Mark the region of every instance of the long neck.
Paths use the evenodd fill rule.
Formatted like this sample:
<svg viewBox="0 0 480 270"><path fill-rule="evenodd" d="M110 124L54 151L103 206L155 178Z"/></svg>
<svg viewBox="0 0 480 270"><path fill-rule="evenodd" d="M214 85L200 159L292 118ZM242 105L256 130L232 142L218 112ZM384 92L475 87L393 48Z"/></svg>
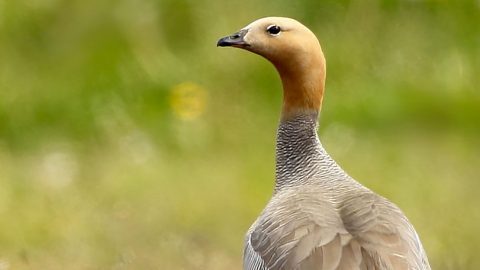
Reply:
<svg viewBox="0 0 480 270"><path fill-rule="evenodd" d="M315 50L311 50L307 57L299 53L293 57L286 59L281 57L278 62L272 61L280 75L283 87L283 96L282 119L286 120L293 117L307 113L314 112L319 113L323 101L326 71L325 58L319 45Z"/></svg>
<svg viewBox="0 0 480 270"><path fill-rule="evenodd" d="M318 113L314 113L299 115L288 120L282 119L277 132L276 153L276 173L275 192L282 188L312 183L337 182L349 178L346 174L335 162L328 154L322 146L317 135L317 121Z"/></svg>
<svg viewBox="0 0 480 270"><path fill-rule="evenodd" d="M323 98L326 70L324 57L320 47L310 51L309 57L295 57L288 61L273 62L277 69L282 79L284 99L281 119L277 134L276 155L276 178L275 191L287 186L311 183L342 182L338 179L346 179L350 178L344 172L327 153L320 143L317 133L317 121Z"/></svg>

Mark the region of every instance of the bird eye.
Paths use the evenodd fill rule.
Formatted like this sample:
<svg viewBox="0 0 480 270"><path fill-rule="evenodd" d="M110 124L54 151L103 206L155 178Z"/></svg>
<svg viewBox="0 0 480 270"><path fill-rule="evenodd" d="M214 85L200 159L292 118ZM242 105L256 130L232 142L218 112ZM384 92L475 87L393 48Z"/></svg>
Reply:
<svg viewBox="0 0 480 270"><path fill-rule="evenodd" d="M279 26L275 25L271 25L267 27L267 32L272 35L278 35L280 33L281 29Z"/></svg>

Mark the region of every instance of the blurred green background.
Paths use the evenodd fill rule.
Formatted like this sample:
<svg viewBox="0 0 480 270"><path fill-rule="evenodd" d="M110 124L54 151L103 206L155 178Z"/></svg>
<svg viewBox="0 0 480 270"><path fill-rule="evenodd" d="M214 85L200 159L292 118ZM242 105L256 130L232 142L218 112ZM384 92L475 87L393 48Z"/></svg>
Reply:
<svg viewBox="0 0 480 270"><path fill-rule="evenodd" d="M241 269L243 235L270 197L273 185L275 135L281 100L280 82L273 66L258 56L238 50L215 48L218 38L234 32L257 18L274 15L294 17L312 29L322 42L328 65L327 92L321 117L319 133L326 149L354 178L398 204L417 228L434 269L480 269L480 210L480 1L333 1L299 0L295 1L143 0L96 1L90 0L0 0L0 269Z"/></svg>

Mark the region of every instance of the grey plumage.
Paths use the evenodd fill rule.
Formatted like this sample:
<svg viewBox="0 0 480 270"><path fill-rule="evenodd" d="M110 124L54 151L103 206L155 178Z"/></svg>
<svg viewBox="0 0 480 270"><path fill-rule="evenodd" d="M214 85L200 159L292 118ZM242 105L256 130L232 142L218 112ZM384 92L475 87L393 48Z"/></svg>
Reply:
<svg viewBox="0 0 480 270"><path fill-rule="evenodd" d="M316 115L298 117L286 122L281 122L278 130L276 155L277 159L276 185L274 195L262 213L248 231L245 242L244 270L305 269L410 269L421 270L430 269L423 249L415 231L401 211L395 205L361 185L345 173L324 150L316 134Z"/></svg>
<svg viewBox="0 0 480 270"><path fill-rule="evenodd" d="M325 60L318 41L313 33L297 21L286 18L271 17L257 20L237 33L219 40L218 46L232 46L251 51L265 57L275 65L282 79L284 100L281 119L277 134L276 149L276 169L274 194L263 211L247 232L244 247L244 270L430 270L429 263L419 238L412 225L397 206L358 183L342 170L323 148L317 134L317 120L323 98L325 75Z"/></svg>

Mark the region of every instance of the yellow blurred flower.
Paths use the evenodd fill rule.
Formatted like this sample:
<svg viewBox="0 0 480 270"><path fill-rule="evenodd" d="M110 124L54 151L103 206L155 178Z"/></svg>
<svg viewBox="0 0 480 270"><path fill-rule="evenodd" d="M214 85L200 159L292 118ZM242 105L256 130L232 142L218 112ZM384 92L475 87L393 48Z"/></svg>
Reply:
<svg viewBox="0 0 480 270"><path fill-rule="evenodd" d="M183 120L193 120L197 118L202 115L205 110L206 106L207 92L204 88L199 85L192 82L185 82L177 85L172 88L170 94L170 105L174 114L179 118Z"/></svg>

